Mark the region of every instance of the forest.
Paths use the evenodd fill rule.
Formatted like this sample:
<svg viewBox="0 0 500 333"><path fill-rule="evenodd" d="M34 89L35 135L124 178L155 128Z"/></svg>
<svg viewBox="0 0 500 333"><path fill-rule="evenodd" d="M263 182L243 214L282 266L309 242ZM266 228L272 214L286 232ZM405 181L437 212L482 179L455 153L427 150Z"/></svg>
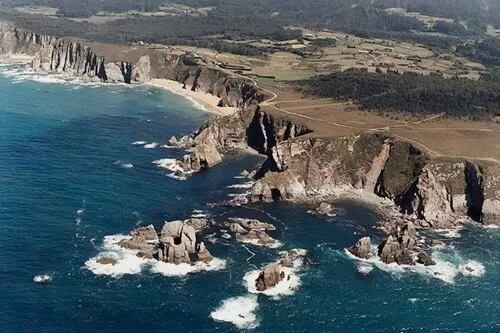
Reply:
<svg viewBox="0 0 500 333"><path fill-rule="evenodd" d="M461 117L467 117L473 119L484 119L500 115L500 74L494 73L486 76L477 81L459 78L444 78L439 75L421 75L414 73L399 74L390 72L386 74L378 73L369 73L362 70L353 69L343 72L328 74L297 82L304 92L324 97L345 101L352 100L356 101L365 109L371 111L391 111L402 112L416 115L444 113L450 116Z"/></svg>

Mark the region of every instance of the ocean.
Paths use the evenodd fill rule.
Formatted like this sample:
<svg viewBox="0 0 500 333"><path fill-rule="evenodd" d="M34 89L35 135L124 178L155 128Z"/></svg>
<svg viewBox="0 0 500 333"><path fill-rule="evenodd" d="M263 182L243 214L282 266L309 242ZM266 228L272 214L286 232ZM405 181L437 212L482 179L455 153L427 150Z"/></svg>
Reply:
<svg viewBox="0 0 500 333"><path fill-rule="evenodd" d="M377 214L371 206L352 201L335 202L335 216L325 217L308 214L307 207L281 202L234 208L211 205L248 190L247 180L239 176L242 171L255 169L263 159L251 154L227 155L220 165L181 181L168 177L168 171L155 165L154 161L182 156L182 151L161 147L173 135L179 136L192 132L211 115L188 99L151 86L89 84L57 76L36 75L19 66L2 66L0 70L0 332L243 332L500 332L500 231L470 224L458 231L427 232L427 237L445 240L446 246L433 248L432 255L439 265L432 268L417 267L409 271L374 260L358 261L347 255L345 249L364 235L378 237L376 228ZM194 214L212 218L221 226L205 236L207 247L219 261L211 269L187 270L147 265L125 255L115 270L103 272L92 266L92 259L106 251L120 252L111 242L139 225L153 224L160 228L165 220L185 219ZM256 293L246 283L259 267L278 259L279 251L298 248L308 251L303 265L285 287L267 295ZM266 248L222 238L224 220L229 217L248 217L274 224L277 230L270 233L282 244L277 248ZM34 283L34 277L45 274L53 278L49 284Z"/></svg>

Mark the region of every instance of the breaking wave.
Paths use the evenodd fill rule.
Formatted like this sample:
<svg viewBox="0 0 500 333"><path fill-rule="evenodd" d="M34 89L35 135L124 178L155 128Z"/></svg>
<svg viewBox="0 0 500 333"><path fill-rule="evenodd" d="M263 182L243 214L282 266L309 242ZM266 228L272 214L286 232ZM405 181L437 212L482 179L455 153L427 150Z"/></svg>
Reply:
<svg viewBox="0 0 500 333"><path fill-rule="evenodd" d="M455 251L451 248L451 253L449 248L440 248L431 252L431 257L437 264L428 267L418 263L414 265L399 265L395 263L387 264L382 262L376 253L376 247L372 245L372 255L370 259L362 259L352 255L346 248L344 251L349 258L368 265L372 265L382 270L396 275L400 275L406 273L416 273L428 277L438 279L449 284L454 284L456 280L459 276L474 277L480 277L484 275L486 271L484 265L474 260L467 260L463 258Z"/></svg>
<svg viewBox="0 0 500 333"><path fill-rule="evenodd" d="M259 324L255 312L258 308L257 295L249 295L247 296L234 297L222 301L221 305L210 314L213 319L217 321L229 322L241 329L253 329L259 326Z"/></svg>

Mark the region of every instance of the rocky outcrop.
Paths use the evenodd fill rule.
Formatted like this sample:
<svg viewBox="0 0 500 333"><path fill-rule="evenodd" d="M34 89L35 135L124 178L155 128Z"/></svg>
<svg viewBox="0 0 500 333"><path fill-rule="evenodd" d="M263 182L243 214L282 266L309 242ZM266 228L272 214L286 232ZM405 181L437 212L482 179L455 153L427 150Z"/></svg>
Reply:
<svg viewBox="0 0 500 333"><path fill-rule="evenodd" d="M370 237L363 237L353 246L349 248L348 249L349 252L355 256L364 259L369 259L371 256L371 242Z"/></svg>
<svg viewBox="0 0 500 333"><path fill-rule="evenodd" d="M208 221L204 219L190 218L189 220L165 222L159 234L152 225L135 229L130 232L130 238L123 239L118 244L124 248L135 251L137 256L146 259L154 259L172 264L192 263L192 255L196 258L195 261L210 262L213 258L203 242L198 242L196 233L200 231L208 225Z"/></svg>
<svg viewBox="0 0 500 333"><path fill-rule="evenodd" d="M334 210L333 205L325 202L322 202L315 206L315 208L308 211L309 213L318 215L322 215L333 216L334 214Z"/></svg>
<svg viewBox="0 0 500 333"><path fill-rule="evenodd" d="M266 265L260 272L258 276L255 280L255 287L257 291L262 292L275 287L281 282L285 280L290 280L292 275L302 268L304 259L306 253L305 250L299 249L292 249L292 250L280 252L280 259L273 263Z"/></svg>
<svg viewBox="0 0 500 333"><path fill-rule="evenodd" d="M272 263L264 267L264 268L259 275L255 283L256 289L259 291L264 291L274 287L285 278L285 273L283 272L279 263Z"/></svg>
<svg viewBox="0 0 500 333"><path fill-rule="evenodd" d="M425 252L419 252L417 256L417 262L425 266L429 266L436 265L436 262Z"/></svg>
<svg viewBox="0 0 500 333"><path fill-rule="evenodd" d="M255 219L231 218L223 224L235 235L236 240L244 243L248 243L261 246L274 247L279 245L279 242L268 235L266 231L275 230L275 227L271 224L265 223Z"/></svg>
<svg viewBox="0 0 500 333"><path fill-rule="evenodd" d="M387 264L396 263L400 265L414 265L415 263L413 259L413 251L417 241L417 234L414 225L409 221L396 235L390 235L378 246L378 255L383 262Z"/></svg>

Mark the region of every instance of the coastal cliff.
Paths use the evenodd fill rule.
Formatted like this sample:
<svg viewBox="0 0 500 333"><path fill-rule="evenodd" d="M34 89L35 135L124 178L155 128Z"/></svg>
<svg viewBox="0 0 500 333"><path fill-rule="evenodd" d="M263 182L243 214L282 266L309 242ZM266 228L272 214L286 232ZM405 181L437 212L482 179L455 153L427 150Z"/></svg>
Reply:
<svg viewBox="0 0 500 333"><path fill-rule="evenodd" d="M245 108L232 115L209 119L193 136L193 145L208 145L216 148L221 153L249 147L268 157L256 174L256 181L249 200L256 201L288 200L298 202L318 202L340 197L367 198L389 202L403 218L413 220L418 227L449 228L459 225L465 216L484 224L500 224L500 171L497 165L490 163L476 163L471 161L433 158L412 144L398 139L387 133L372 133L346 137L324 138L313 138L309 129L284 117L266 113L258 107Z"/></svg>
<svg viewBox="0 0 500 333"><path fill-rule="evenodd" d="M219 106L245 107L259 103L263 97L252 83L243 78L234 76L207 62L202 58L192 53L170 53L166 51L146 48L130 48L119 46L105 45L67 38L59 38L41 35L23 30L8 22L0 22L0 55L6 57L27 56L32 59L31 66L34 70L46 72L66 73L86 80L115 83L137 83L146 82L152 79L167 79L182 83L185 89L204 92L220 97Z"/></svg>
<svg viewBox="0 0 500 333"><path fill-rule="evenodd" d="M276 166L255 183L252 193L252 200L286 200L305 201L363 193L390 200L400 213L415 220L420 227L447 228L458 225L461 217L467 216L473 220L485 224L499 224L500 212L500 187L498 166L484 163L480 165L469 161L431 158L412 144L397 139L385 133L375 133L355 136L334 138L297 138L281 142L268 157L272 161L265 164Z"/></svg>

